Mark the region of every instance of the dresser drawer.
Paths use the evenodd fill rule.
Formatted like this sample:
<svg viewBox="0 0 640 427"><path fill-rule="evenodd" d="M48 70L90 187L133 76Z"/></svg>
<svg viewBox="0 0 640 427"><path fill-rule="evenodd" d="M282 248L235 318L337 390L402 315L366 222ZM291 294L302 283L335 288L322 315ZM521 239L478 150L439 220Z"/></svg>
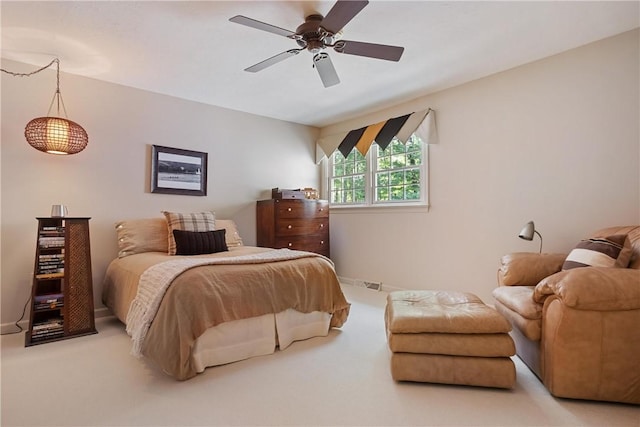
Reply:
<svg viewBox="0 0 640 427"><path fill-rule="evenodd" d="M329 224L328 218L302 219L293 218L295 219L284 219L275 224L276 231L275 229L276 236L287 236L321 234L328 234Z"/></svg>
<svg viewBox="0 0 640 427"><path fill-rule="evenodd" d="M286 200L277 200L275 204L275 214L276 220L288 218L316 218L320 217L325 218L329 218L329 209L327 201L308 201Z"/></svg>
<svg viewBox="0 0 640 427"><path fill-rule="evenodd" d="M294 250L301 250L319 253L328 257L330 247L328 237L316 236L295 236L288 238L281 237L276 239L276 248L286 248Z"/></svg>

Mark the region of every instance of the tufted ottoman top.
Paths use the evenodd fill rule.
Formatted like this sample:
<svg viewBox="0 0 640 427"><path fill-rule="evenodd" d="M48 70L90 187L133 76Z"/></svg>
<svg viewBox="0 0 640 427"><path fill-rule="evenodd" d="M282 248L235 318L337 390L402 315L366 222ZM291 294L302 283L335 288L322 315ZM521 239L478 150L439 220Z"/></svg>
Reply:
<svg viewBox="0 0 640 427"><path fill-rule="evenodd" d="M481 299L471 293L452 291L423 290L392 292L388 295L385 318L387 328L390 333L464 333L471 334L494 333L506 333L511 330L511 326L507 320L492 308L484 304Z"/></svg>

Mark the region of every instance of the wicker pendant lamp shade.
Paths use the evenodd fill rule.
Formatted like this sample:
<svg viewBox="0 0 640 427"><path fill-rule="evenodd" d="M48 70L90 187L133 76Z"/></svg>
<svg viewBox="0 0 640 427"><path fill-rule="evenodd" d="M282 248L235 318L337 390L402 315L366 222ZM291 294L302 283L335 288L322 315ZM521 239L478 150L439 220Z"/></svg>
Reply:
<svg viewBox="0 0 640 427"><path fill-rule="evenodd" d="M26 125L25 132L25 136L28 143L37 150L53 154L75 154L81 151L87 146L88 140L88 136L85 130L81 126L74 122L63 118L53 117L40 117L32 120Z"/></svg>
<svg viewBox="0 0 640 427"><path fill-rule="evenodd" d="M14 73L2 69L2 71L15 76L29 76L44 70L55 63L57 67L57 87L46 117L41 117L33 119L26 125L24 133L26 140L31 146L40 151L52 154L64 155L67 154L75 154L83 150L88 145L88 136L86 131L78 124L60 116L60 106L62 106L65 117L67 112L60 92L59 77L59 60L56 58L49 64L31 73ZM57 116L49 115L55 101L57 108Z"/></svg>

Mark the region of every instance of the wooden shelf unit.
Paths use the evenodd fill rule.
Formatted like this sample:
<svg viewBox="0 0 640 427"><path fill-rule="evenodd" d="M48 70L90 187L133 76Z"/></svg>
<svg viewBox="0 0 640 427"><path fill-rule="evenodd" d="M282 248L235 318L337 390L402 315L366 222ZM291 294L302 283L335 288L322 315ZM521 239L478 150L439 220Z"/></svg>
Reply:
<svg viewBox="0 0 640 427"><path fill-rule="evenodd" d="M317 253L330 257L329 224L329 204L327 200L269 199L257 201L257 245L262 247L285 248L308 251Z"/></svg>
<svg viewBox="0 0 640 427"><path fill-rule="evenodd" d="M89 217L38 217L38 228L31 299L29 328L25 336L25 346L29 346L96 333L94 313L89 232Z"/></svg>

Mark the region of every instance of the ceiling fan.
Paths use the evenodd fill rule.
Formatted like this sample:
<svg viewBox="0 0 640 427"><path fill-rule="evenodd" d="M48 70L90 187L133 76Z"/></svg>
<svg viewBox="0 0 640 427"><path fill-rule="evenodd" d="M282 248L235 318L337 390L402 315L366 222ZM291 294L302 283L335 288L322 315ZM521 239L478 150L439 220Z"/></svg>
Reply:
<svg viewBox="0 0 640 427"><path fill-rule="evenodd" d="M297 27L295 32L240 15L228 19L232 22L276 34L295 40L300 48L288 50L271 57L245 69L249 72L257 72L298 54L303 50L307 50L313 54L313 64L326 88L338 84L340 80L329 56L324 50L329 47L340 53L355 55L392 61L399 61L404 51L403 47L362 42L341 39L343 27L355 17L369 2L363 1L338 0L325 17L319 14L314 14L307 16L304 23Z"/></svg>

